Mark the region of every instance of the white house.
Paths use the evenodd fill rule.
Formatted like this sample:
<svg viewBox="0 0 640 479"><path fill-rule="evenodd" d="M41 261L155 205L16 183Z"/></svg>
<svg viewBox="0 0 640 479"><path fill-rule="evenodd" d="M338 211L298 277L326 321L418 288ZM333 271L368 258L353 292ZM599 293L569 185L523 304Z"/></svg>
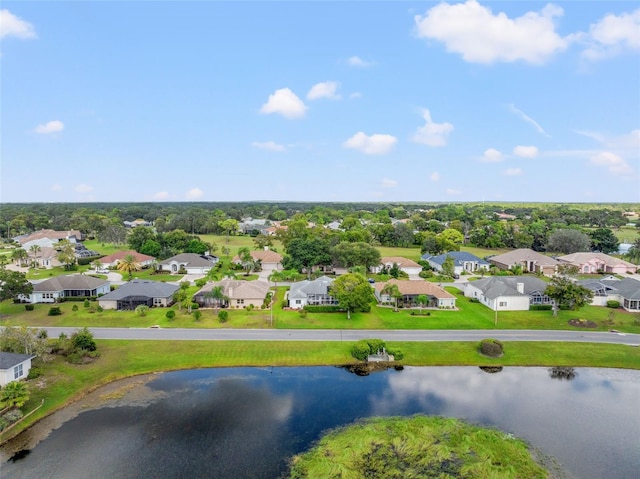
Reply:
<svg viewBox="0 0 640 479"><path fill-rule="evenodd" d="M31 366L31 360L36 356L25 354L20 354L5 352L0 352L0 387L3 387L10 382L26 378L28 376Z"/></svg>
<svg viewBox="0 0 640 479"><path fill-rule="evenodd" d="M623 309L630 312L640 312L640 281L630 278L625 278L621 280L611 275L610 277L601 279L591 279L579 281L578 283L591 290L594 294L591 304L597 306L606 306L608 301L618 301Z"/></svg>
<svg viewBox="0 0 640 479"><path fill-rule="evenodd" d="M474 298L494 311L508 311L529 310L531 305L553 304L552 300L544 294L547 284L539 278L528 276L494 276L471 282L465 284L464 293L466 297Z"/></svg>
<svg viewBox="0 0 640 479"><path fill-rule="evenodd" d="M282 270L282 266L281 262L283 258L280 254L267 248L263 250L250 251L250 254L254 261L260 261L263 271L277 271ZM242 263L241 259L236 255L232 260L233 263L238 264Z"/></svg>
<svg viewBox="0 0 640 479"><path fill-rule="evenodd" d="M288 293L289 307L295 309L301 309L307 305L337 305L338 301L334 297L329 294L329 289L334 280L326 276L323 276L314 280L306 280L292 284Z"/></svg>
<svg viewBox="0 0 640 479"><path fill-rule="evenodd" d="M448 256L452 258L454 263L454 273L460 275L464 273L462 272L473 273L482 270L488 270L491 265L486 261L470 253L462 251L452 251L440 255L434 256L427 254L423 255L420 259L427 261L434 270L441 272L444 264Z"/></svg>
<svg viewBox="0 0 640 479"><path fill-rule="evenodd" d="M186 274L207 274L215 265L219 261L218 257L211 255L201 255L193 253L182 253L169 258L159 263L159 270L166 271L173 273L177 273L182 270L186 271Z"/></svg>
<svg viewBox="0 0 640 479"><path fill-rule="evenodd" d="M402 257L382 257L380 265L372 268L371 269L373 273L380 273L384 268L388 269L392 268L394 264L397 264L400 270L406 273L410 276L416 276L422 271L422 267L416 262L406 258Z"/></svg>
<svg viewBox="0 0 640 479"><path fill-rule="evenodd" d="M59 298L68 297L96 297L110 293L110 282L106 280L80 274L74 274L55 277L33 284L33 291L28 297L22 296L19 298L30 303L55 303Z"/></svg>

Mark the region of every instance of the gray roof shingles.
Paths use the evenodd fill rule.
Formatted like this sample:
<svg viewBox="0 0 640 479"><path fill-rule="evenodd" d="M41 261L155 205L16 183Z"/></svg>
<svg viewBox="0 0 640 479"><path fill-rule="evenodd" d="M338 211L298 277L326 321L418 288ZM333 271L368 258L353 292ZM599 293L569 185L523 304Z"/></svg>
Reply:
<svg viewBox="0 0 640 479"><path fill-rule="evenodd" d="M92 290L110 283L107 280L79 274L75 274L73 275L68 275L51 278L38 283L34 284L33 289L34 292L48 292L68 290Z"/></svg>
<svg viewBox="0 0 640 479"><path fill-rule="evenodd" d="M122 285L117 289L101 297L99 301L109 301L120 300L130 296L134 296L154 298L167 298L172 296L179 288L179 286L161 282L146 280L132 280Z"/></svg>
<svg viewBox="0 0 640 479"><path fill-rule="evenodd" d="M27 359L35 357L34 355L24 354L11 353L7 352L0 352L0 370L6 370L11 368L27 360Z"/></svg>

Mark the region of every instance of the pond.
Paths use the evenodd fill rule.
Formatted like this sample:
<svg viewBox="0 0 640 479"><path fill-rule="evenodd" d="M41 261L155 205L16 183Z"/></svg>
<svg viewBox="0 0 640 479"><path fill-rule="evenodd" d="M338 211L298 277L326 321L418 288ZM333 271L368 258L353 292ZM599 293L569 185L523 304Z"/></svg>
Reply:
<svg viewBox="0 0 640 479"><path fill-rule="evenodd" d="M297 367L293 368L241 368L192 370L157 374L145 384L119 394L103 395L103 407L86 410L58 427L33 448L10 460L16 442L5 445L0 452L0 475L4 478L80 478L84 477L139 478L159 477L278 478L286 471L288 458L310 447L325 430L371 416L427 414L460 418L472 423L493 426L526 440L544 455L552 456L570 478L636 478L640 463L639 444L640 420L640 371L581 368L569 371L537 368L407 367L402 370L388 369L364 377L336 367Z"/></svg>

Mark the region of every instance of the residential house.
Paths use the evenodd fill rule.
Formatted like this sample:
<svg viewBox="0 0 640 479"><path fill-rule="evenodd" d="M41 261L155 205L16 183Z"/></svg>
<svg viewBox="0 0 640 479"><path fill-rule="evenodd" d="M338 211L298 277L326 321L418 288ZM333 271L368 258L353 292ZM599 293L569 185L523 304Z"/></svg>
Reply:
<svg viewBox="0 0 640 479"><path fill-rule="evenodd" d="M182 253L169 258L159 263L158 266L159 270L166 271L173 273L184 271L188 274L207 274L215 265L219 261L218 257L211 255L200 255L193 253Z"/></svg>
<svg viewBox="0 0 640 479"><path fill-rule="evenodd" d="M559 262L552 258L527 248L513 250L513 251L489 258L490 263L503 270L508 270L521 265L523 272L540 273L549 276L555 274L557 266Z"/></svg>
<svg viewBox="0 0 640 479"><path fill-rule="evenodd" d="M337 305L339 301L329 294L330 287L334 280L326 276L322 276L314 280L306 280L299 282L293 283L290 288L288 295L289 307L295 309L301 309L308 305Z"/></svg>
<svg viewBox="0 0 640 479"><path fill-rule="evenodd" d="M109 281L82 274L73 274L54 277L38 282L34 282L32 292L28 297L24 296L19 297L21 300L31 303L55 303L59 298L68 297L97 297L109 293L110 289L110 285Z"/></svg>
<svg viewBox="0 0 640 479"><path fill-rule="evenodd" d="M123 284L113 291L99 298L98 299L99 305L105 309L128 310L133 310L140 305L145 305L151 307L163 307L170 306L173 302L173 296L179 288L179 286L162 282L136 279Z"/></svg>
<svg viewBox="0 0 640 479"><path fill-rule="evenodd" d="M618 301L623 309L630 312L640 312L640 281L630 278L619 279L611 276L604 279L590 279L578 281L579 284L593 291L594 295L591 304L597 306L606 306L608 301Z"/></svg>
<svg viewBox="0 0 640 479"><path fill-rule="evenodd" d="M102 267L107 268L113 268L117 267L118 263L122 261L126 256L130 255L134 257L135 262L141 265L141 267L146 268L152 266L155 261L155 258L151 256L139 253L134 250L129 250L125 251L119 251L110 255L103 257L98 260Z"/></svg>
<svg viewBox="0 0 640 479"><path fill-rule="evenodd" d="M203 307L212 307L216 306L217 299L211 297L209 293L216 287L220 287L225 298L217 306L221 307L242 308L251 305L258 308L263 305L269 291L269 283L265 281L248 281L225 279L221 281L207 284L195 294L193 300Z"/></svg>
<svg viewBox="0 0 640 479"><path fill-rule="evenodd" d="M254 261L260 261L261 266L264 271L277 271L282 269L282 265L281 262L283 258L280 254L267 248L263 250L258 250L249 252ZM241 259L236 255L232 260L233 263L238 264L242 263Z"/></svg>
<svg viewBox="0 0 640 479"><path fill-rule="evenodd" d="M57 266L61 266L62 264L57 258L58 253L54 248L50 247L44 246L35 251L28 249L27 252L30 263L35 263L38 268L46 269L50 269Z"/></svg>
<svg viewBox="0 0 640 479"><path fill-rule="evenodd" d="M454 262L454 273L460 275L464 273L474 273L483 270L488 270L490 266L488 262L470 253L462 251L452 251L440 255L434 256L427 254L422 255L421 259L428 262L434 270L441 272L444 263L447 257L451 257Z"/></svg>
<svg viewBox="0 0 640 479"><path fill-rule="evenodd" d="M129 221L123 221L124 226L128 228L134 228L139 226L148 227L153 226L153 222L147 221L143 219L135 219L137 220Z"/></svg>
<svg viewBox="0 0 640 479"><path fill-rule="evenodd" d="M387 284L396 285L402 297L398 299L398 305L411 308L419 306L417 298L424 294L428 299L428 303L426 307L431 307L451 309L456 307L456 297L442 288L433 283L425 281L412 281L391 279L391 280L374 284L374 293L378 301L384 303L394 303L396 299L387 294L383 294L382 291Z"/></svg>
<svg viewBox="0 0 640 479"><path fill-rule="evenodd" d="M51 248L61 240L67 240L71 243L76 243L83 240L83 236L81 232L77 230L58 231L50 229L44 229L27 235L23 235L13 238L17 242L27 251L30 247L35 244L41 247L47 247Z"/></svg>
<svg viewBox="0 0 640 479"><path fill-rule="evenodd" d="M20 354L5 352L0 352L0 387L3 387L10 382L19 380L27 377L31 368L31 360L36 356L29 354Z"/></svg>
<svg viewBox="0 0 640 479"><path fill-rule="evenodd" d="M533 305L553 304L553 300L546 296L544 292L547 286L547 282L532 276L492 276L465 284L464 293L466 297L474 298L494 311L505 311L528 310Z"/></svg>
<svg viewBox="0 0 640 479"><path fill-rule="evenodd" d="M584 274L601 273L623 274L628 273L632 274L637 272L638 266L627 261L610 256L604 253L596 252L580 252L558 257L557 260L561 263L569 264L578 267L579 271Z"/></svg>
<svg viewBox="0 0 640 479"><path fill-rule="evenodd" d="M394 264L397 264L400 270L406 273L411 276L416 276L422 271L422 267L416 262L406 258L402 257L382 257L380 265L372 268L372 272L376 273L380 273L384 269L388 270L393 267Z"/></svg>

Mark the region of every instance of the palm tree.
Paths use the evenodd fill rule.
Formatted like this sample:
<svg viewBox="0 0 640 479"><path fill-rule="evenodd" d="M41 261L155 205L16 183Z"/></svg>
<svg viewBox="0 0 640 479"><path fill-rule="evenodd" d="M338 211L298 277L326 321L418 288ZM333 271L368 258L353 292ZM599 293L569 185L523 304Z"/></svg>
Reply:
<svg viewBox="0 0 640 479"><path fill-rule="evenodd" d="M385 294L395 299L395 304L394 311L398 312L398 300L401 295L397 284L387 283L381 291L381 294Z"/></svg>
<svg viewBox="0 0 640 479"><path fill-rule="evenodd" d="M141 265L136 260L135 256L131 254L127 254L122 260L118 262L117 267L118 270L128 273L129 280L133 279L132 278L133 272L141 270Z"/></svg>
<svg viewBox="0 0 640 479"><path fill-rule="evenodd" d="M238 256L245 270L245 275L249 275L252 271L254 267L255 262L248 247L243 247L238 250Z"/></svg>
<svg viewBox="0 0 640 479"><path fill-rule="evenodd" d="M37 262L38 257L38 253L41 251L41 247L37 244L33 244L29 249L29 251L33 254L35 262L36 268L38 265L38 260Z"/></svg>
<svg viewBox="0 0 640 479"><path fill-rule="evenodd" d="M217 314L218 310L220 306L223 302L227 302L229 299L224 293L223 286L214 286L212 290L205 294L205 298L210 298L213 300L215 313Z"/></svg>
<svg viewBox="0 0 640 479"><path fill-rule="evenodd" d="M28 389L25 383L21 381L12 381L5 385L0 394L0 407L22 407L28 400L30 396Z"/></svg>
<svg viewBox="0 0 640 479"><path fill-rule="evenodd" d="M27 251L22 248L16 248L12 253L12 257L16 262L16 263L21 265L24 264L24 260L28 257L28 255Z"/></svg>
<svg viewBox="0 0 640 479"><path fill-rule="evenodd" d="M429 300L427 295L423 294L419 295L418 295L416 299L417 302L420 307L420 314L422 314L423 307L424 307L428 304Z"/></svg>

